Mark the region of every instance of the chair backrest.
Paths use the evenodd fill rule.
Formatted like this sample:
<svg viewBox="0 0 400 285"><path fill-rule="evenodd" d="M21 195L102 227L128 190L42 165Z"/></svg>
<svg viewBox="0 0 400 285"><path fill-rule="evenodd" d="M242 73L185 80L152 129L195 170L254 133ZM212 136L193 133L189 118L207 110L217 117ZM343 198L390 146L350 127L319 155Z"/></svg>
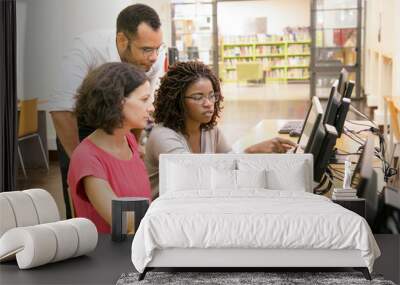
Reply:
<svg viewBox="0 0 400 285"><path fill-rule="evenodd" d="M396 105L394 101L392 100L388 100L388 107L390 115L391 126L390 127L397 141L400 141L400 107Z"/></svg>
<svg viewBox="0 0 400 285"><path fill-rule="evenodd" d="M237 77L237 81L259 80L263 77L262 71L262 67L261 63L253 62L242 62L236 64Z"/></svg>
<svg viewBox="0 0 400 285"><path fill-rule="evenodd" d="M20 101L20 111L18 129L18 137L22 137L30 134L37 133L38 129L38 124L37 103L38 99L36 98L34 99L24 100Z"/></svg>

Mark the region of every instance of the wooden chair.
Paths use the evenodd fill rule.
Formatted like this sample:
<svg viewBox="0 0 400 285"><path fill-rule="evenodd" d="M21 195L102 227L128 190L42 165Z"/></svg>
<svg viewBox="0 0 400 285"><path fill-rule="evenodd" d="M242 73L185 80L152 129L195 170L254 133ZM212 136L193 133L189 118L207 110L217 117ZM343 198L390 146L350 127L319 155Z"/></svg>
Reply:
<svg viewBox="0 0 400 285"><path fill-rule="evenodd" d="M36 138L38 139L43 157L47 170L49 170L49 164L45 152L42 141L38 133L38 124L37 101L36 97L35 99L24 100L20 101L20 110L18 128L18 154L22 170L25 177L27 177L26 171L21 152L19 145L21 141L32 138Z"/></svg>
<svg viewBox="0 0 400 285"><path fill-rule="evenodd" d="M390 162L393 167L397 168L397 166L399 159L398 147L400 144L400 106L397 105L393 99L388 99L387 102L389 112L390 116L390 129L391 135L394 139L395 140L390 140L392 144L391 146Z"/></svg>

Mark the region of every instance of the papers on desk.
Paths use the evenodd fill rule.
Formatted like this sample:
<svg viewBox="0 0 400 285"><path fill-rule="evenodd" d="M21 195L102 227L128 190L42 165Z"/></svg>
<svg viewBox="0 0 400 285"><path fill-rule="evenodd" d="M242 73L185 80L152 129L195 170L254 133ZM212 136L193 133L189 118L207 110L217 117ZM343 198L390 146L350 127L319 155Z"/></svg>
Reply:
<svg viewBox="0 0 400 285"><path fill-rule="evenodd" d="M340 188L334 188L333 194L332 195L332 199L337 200L345 200L358 199L357 194L357 190L355 189L350 188L346 189Z"/></svg>

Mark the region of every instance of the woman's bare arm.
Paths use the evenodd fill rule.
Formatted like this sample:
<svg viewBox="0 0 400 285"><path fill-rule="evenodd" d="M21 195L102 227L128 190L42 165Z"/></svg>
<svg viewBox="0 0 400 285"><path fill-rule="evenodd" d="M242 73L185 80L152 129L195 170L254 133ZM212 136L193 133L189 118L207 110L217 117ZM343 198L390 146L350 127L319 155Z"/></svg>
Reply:
<svg viewBox="0 0 400 285"><path fill-rule="evenodd" d="M111 226L112 224L112 200L117 197L110 186L108 182L102 179L92 176L88 176L83 179L83 183L86 194L90 202L102 218ZM133 224L133 213L127 213L127 232L132 232L134 227Z"/></svg>

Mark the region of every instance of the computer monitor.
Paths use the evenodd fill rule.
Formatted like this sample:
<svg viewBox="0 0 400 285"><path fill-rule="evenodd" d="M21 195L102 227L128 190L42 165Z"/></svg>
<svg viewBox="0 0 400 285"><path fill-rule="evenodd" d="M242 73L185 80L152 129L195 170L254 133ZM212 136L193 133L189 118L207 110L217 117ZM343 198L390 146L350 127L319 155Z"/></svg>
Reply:
<svg viewBox="0 0 400 285"><path fill-rule="evenodd" d="M345 68L343 68L340 73L338 81L337 89L338 93L344 96L346 88L346 83L348 80L348 78L349 74Z"/></svg>
<svg viewBox="0 0 400 285"><path fill-rule="evenodd" d="M349 98L342 98L342 101L338 109L336 119L333 125L334 125L338 133L338 138L340 138L343 131L346 118L350 107L351 101Z"/></svg>
<svg viewBox="0 0 400 285"><path fill-rule="evenodd" d="M343 96L338 92L336 91L336 87L332 86L326 109L324 114L323 123L331 125L335 127L338 133L338 137L340 137L342 133L347 114L350 106L351 100ZM351 88L353 87L348 87Z"/></svg>
<svg viewBox="0 0 400 285"><path fill-rule="evenodd" d="M345 85L345 91L343 95L344 98L351 98L355 84L355 82L353 81L347 81Z"/></svg>
<svg viewBox="0 0 400 285"><path fill-rule="evenodd" d="M335 122L338 108L339 108L342 96L337 92L337 88L335 85L331 87L330 93L324 115L323 119L323 123L326 124L331 124L331 125Z"/></svg>
<svg viewBox="0 0 400 285"><path fill-rule="evenodd" d="M353 188L357 189L357 196L364 196L364 192L366 191L366 185L369 179L371 178L373 170L372 162L374 155L374 144L373 135L369 135L362 149L362 152L360 156L356 166L353 173L351 183Z"/></svg>
<svg viewBox="0 0 400 285"><path fill-rule="evenodd" d="M370 226L373 230L377 228L376 221L377 217L379 213L379 195L377 187L377 172L373 168L373 159L375 155L374 136L370 135L365 142L364 147L352 176L352 185L357 191L357 197L366 199L366 219Z"/></svg>
<svg viewBox="0 0 400 285"><path fill-rule="evenodd" d="M313 154L314 160L314 181L319 183L329 163L329 161L333 153L334 147L336 143L337 136L337 132L334 126L327 124L320 124L313 138L313 141L310 148L309 153Z"/></svg>
<svg viewBox="0 0 400 285"><path fill-rule="evenodd" d="M323 109L319 99L316 95L312 99L310 107L309 107L307 115L302 128L301 134L298 141L298 145L294 153L308 153L311 146L312 140L309 138L313 138L321 122L323 114Z"/></svg>

